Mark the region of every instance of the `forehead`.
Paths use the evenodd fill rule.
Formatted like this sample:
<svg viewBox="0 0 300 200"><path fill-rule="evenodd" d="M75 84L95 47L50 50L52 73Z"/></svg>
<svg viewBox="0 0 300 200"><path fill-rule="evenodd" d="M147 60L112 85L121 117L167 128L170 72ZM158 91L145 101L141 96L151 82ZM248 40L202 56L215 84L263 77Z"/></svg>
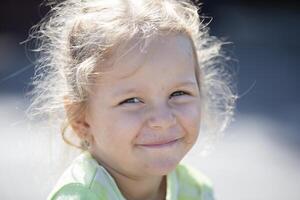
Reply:
<svg viewBox="0 0 300 200"><path fill-rule="evenodd" d="M106 68L104 72L100 69L101 76L98 80L99 84L110 88L114 86L120 87L130 83L135 84L139 83L155 81L158 86L162 80L165 82L176 82L190 81L195 79L195 65L196 60L194 57L193 46L190 39L184 35L179 34L175 35L158 35L146 40L140 41L136 39L132 40L118 48L113 55L106 63Z"/></svg>
<svg viewBox="0 0 300 200"><path fill-rule="evenodd" d="M186 69L190 66L196 67L196 59L194 55L194 51L191 39L187 36L182 34L174 34L170 35L156 35L146 39L142 40L135 38L124 44L122 44L117 48L113 54L103 65L103 69L99 69L101 75L99 80L102 84L131 76L142 67L145 65L151 65L152 68L159 66L166 66L164 67L159 67L163 74L164 69L169 72L173 71L174 73L179 72L186 74L194 74L194 70Z"/></svg>

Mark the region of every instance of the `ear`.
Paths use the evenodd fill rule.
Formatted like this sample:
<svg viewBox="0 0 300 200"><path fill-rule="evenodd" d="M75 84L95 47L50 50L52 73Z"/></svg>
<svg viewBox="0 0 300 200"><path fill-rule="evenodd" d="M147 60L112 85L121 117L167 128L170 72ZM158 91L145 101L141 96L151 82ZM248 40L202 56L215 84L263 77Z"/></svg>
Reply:
<svg viewBox="0 0 300 200"><path fill-rule="evenodd" d="M78 137L82 140L86 140L89 142L91 142L92 136L90 132L90 126L88 122L86 120L86 112L85 107L82 103L72 102L68 97L64 97L64 106L68 121L72 129Z"/></svg>

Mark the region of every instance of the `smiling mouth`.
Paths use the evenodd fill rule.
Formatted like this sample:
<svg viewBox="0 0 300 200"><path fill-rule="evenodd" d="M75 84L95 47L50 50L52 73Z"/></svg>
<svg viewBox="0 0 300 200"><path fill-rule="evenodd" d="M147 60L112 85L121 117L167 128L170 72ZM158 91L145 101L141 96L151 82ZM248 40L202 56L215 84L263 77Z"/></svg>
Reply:
<svg viewBox="0 0 300 200"><path fill-rule="evenodd" d="M180 140L178 139L177 139L170 141L166 142L162 142L149 144L139 144L139 146L150 148L158 148L167 147L171 146L175 144Z"/></svg>

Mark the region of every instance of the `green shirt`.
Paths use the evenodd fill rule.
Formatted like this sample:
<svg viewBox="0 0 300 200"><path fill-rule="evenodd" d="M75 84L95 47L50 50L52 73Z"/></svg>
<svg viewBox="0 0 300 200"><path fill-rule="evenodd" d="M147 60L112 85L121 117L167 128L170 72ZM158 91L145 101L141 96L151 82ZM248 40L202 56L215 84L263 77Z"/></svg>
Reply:
<svg viewBox="0 0 300 200"><path fill-rule="evenodd" d="M63 174L55 187L46 200L126 200L120 191L115 181L105 168L98 164L96 160L92 157L90 153L86 151L77 157ZM206 176L192 168L185 165L179 164L174 171L170 172L167 176L167 187L166 200L214 200L213 194L212 183Z"/></svg>

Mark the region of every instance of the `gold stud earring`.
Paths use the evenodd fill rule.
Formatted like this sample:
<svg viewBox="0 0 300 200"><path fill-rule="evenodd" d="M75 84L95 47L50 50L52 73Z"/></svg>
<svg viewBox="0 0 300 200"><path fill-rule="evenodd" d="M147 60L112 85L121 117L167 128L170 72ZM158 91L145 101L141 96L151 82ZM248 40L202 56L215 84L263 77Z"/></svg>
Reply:
<svg viewBox="0 0 300 200"><path fill-rule="evenodd" d="M90 143L85 139L81 142L81 146L85 149L89 149L90 147Z"/></svg>

